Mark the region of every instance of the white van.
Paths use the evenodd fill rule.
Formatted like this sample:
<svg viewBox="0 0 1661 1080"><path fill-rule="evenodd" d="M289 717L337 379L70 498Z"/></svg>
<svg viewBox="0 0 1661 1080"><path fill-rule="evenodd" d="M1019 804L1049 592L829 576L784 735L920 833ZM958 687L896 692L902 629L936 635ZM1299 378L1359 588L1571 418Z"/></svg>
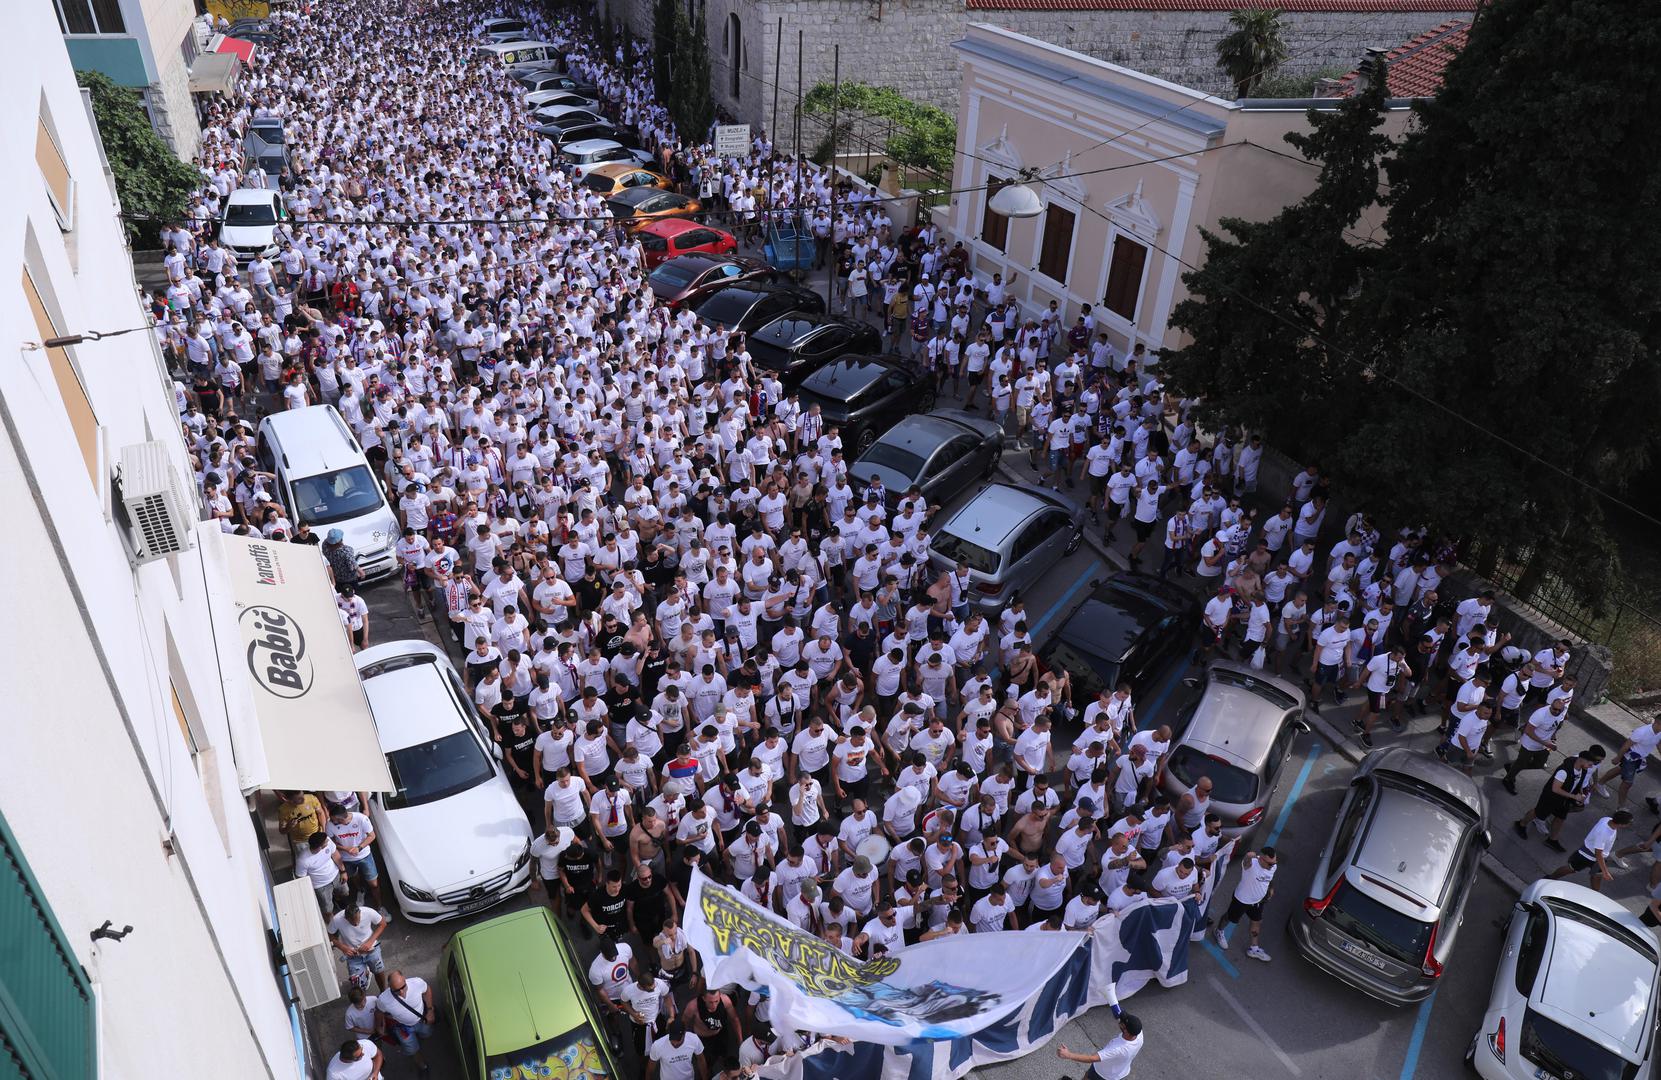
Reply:
<svg viewBox="0 0 1661 1080"><path fill-rule="evenodd" d="M556 66L564 54L553 44L535 41L489 42L475 47L479 55L493 58L505 68L510 69L525 67Z"/></svg>
<svg viewBox="0 0 1661 1080"><path fill-rule="evenodd" d="M294 524L309 523L314 533L321 537L338 528L356 553L359 569L366 580L391 574L396 568L395 544L399 535L399 524L359 444L336 409L326 404L269 414L258 425L257 446L263 467L277 476L279 501L294 514Z"/></svg>

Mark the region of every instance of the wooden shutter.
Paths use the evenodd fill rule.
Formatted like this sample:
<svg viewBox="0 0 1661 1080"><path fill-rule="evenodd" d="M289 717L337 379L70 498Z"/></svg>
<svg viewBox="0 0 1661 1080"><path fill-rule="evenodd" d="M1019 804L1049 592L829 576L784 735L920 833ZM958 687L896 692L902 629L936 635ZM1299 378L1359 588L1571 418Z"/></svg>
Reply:
<svg viewBox="0 0 1661 1080"><path fill-rule="evenodd" d="M1007 242L1009 218L991 209L991 200L999 191L1011 182L1006 178L993 176L989 176L984 196L981 238L984 242L1001 252L1007 250Z"/></svg>
<svg viewBox="0 0 1661 1080"><path fill-rule="evenodd" d="M1075 219L1075 213L1065 207L1052 203L1046 208L1038 271L1054 281L1065 284L1067 279Z"/></svg>
<svg viewBox="0 0 1661 1080"><path fill-rule="evenodd" d="M1104 305L1111 311L1127 320L1135 321L1144 269L1148 253L1147 247L1122 234L1115 237L1111 258Z"/></svg>
<svg viewBox="0 0 1661 1080"><path fill-rule="evenodd" d="M73 186L70 173L55 139L47 127L44 117L38 117L35 156L61 226L67 228L72 219L73 203Z"/></svg>
<svg viewBox="0 0 1661 1080"><path fill-rule="evenodd" d="M46 350L52 372L88 472L96 487L98 483L98 423L88 397L67 353L64 348L51 348ZM57 331L29 274L25 270L22 275L22 285L42 341L57 335Z"/></svg>

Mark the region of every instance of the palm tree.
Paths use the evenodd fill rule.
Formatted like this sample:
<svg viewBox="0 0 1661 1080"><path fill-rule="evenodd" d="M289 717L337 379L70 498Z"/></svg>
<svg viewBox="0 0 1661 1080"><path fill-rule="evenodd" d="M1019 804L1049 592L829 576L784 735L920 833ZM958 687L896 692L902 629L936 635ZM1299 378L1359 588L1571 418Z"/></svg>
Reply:
<svg viewBox="0 0 1661 1080"><path fill-rule="evenodd" d="M1235 29L1219 41L1216 48L1218 63L1235 86L1237 98L1245 98L1269 72L1289 57L1283 34L1282 10L1266 8L1238 9L1230 14L1230 23Z"/></svg>

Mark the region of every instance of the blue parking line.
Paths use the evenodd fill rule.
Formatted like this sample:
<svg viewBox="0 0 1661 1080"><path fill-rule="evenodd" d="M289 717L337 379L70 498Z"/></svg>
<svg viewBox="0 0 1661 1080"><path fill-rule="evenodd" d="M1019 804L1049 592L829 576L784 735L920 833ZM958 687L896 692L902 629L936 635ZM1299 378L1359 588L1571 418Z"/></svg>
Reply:
<svg viewBox="0 0 1661 1080"><path fill-rule="evenodd" d="M1158 691L1157 691L1146 709L1136 708L1137 725L1139 729L1147 730L1156 726L1156 719L1160 714L1161 709L1188 669L1186 661L1180 661L1175 664Z"/></svg>
<svg viewBox="0 0 1661 1080"><path fill-rule="evenodd" d="M1293 785L1288 794L1272 829L1264 841L1265 845L1272 846L1277 842L1288 822L1293 808L1300 796L1312 772L1316 760L1324 750L1323 744L1317 739L1312 745L1305 761Z"/></svg>
<svg viewBox="0 0 1661 1080"><path fill-rule="evenodd" d="M1239 979L1240 973L1228 958L1225 952L1208 937L1202 943L1202 947L1215 959L1225 972L1232 978Z"/></svg>
<svg viewBox="0 0 1661 1080"><path fill-rule="evenodd" d="M1087 587L1102 565L1099 560L1093 560L1081 575L1045 613L1037 623L1029 626L1030 636L1036 641L1044 627L1056 616L1071 609L1071 602L1081 590Z"/></svg>
<svg viewBox="0 0 1661 1080"><path fill-rule="evenodd" d="M1401 1071L1398 1080L1414 1080L1419 1057L1422 1051L1437 990L1433 990L1432 994L1422 1002L1418 1009L1414 1025Z"/></svg>

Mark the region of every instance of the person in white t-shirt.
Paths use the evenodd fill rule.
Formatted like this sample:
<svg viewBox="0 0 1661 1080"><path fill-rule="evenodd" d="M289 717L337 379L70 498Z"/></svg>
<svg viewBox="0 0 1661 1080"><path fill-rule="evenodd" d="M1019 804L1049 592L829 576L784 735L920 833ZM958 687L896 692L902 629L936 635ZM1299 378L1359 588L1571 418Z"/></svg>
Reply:
<svg viewBox="0 0 1661 1080"><path fill-rule="evenodd" d="M1094 1075L1099 1080L1124 1080L1129 1076L1132 1063L1143 1047L1143 1027L1138 1017L1128 1013L1118 1013L1119 1034L1093 1054L1084 1054L1069 1050L1063 1043L1058 1045L1057 1056L1066 1061L1091 1064Z"/></svg>
<svg viewBox="0 0 1661 1080"><path fill-rule="evenodd" d="M1213 932L1213 938L1222 949L1228 949L1228 930L1243 917L1248 918L1250 941L1246 955L1268 963L1272 957L1261 947L1260 936L1264 905L1273 894L1273 881L1277 865L1277 853L1273 847L1265 846L1260 851L1247 854L1242 862L1240 878L1224 918Z"/></svg>
<svg viewBox="0 0 1661 1080"><path fill-rule="evenodd" d="M384 1061L384 1055L374 1042L367 1039L351 1038L344 1041L337 1052L328 1062L325 1074L326 1080L375 1080L380 1076Z"/></svg>
<svg viewBox="0 0 1661 1080"><path fill-rule="evenodd" d="M689 1032L681 1022L677 1020L669 1024L666 1034L652 1042L647 1056L645 1076L646 1080L708 1080L707 1067L702 1057L705 1047L697 1035Z"/></svg>
<svg viewBox="0 0 1661 1080"><path fill-rule="evenodd" d="M1649 723L1637 726L1629 734L1617 754L1617 762L1598 778L1596 792L1604 798L1611 794L1604 785L1618 774L1621 780L1617 798L1617 809L1624 808L1637 774L1648 767L1650 758L1661 744L1661 713L1657 713ZM1653 810L1656 801L1653 797L1648 800Z"/></svg>
<svg viewBox="0 0 1661 1080"><path fill-rule="evenodd" d="M1633 819L1632 812L1622 809L1610 815L1599 819L1588 831L1579 848L1570 854L1568 862L1548 875L1549 879L1556 880L1568 877L1582 870L1590 870L1589 888L1600 892L1603 886L1614 879L1611 867L1624 868L1627 864L1615 855L1615 843L1618 831L1630 825Z"/></svg>

